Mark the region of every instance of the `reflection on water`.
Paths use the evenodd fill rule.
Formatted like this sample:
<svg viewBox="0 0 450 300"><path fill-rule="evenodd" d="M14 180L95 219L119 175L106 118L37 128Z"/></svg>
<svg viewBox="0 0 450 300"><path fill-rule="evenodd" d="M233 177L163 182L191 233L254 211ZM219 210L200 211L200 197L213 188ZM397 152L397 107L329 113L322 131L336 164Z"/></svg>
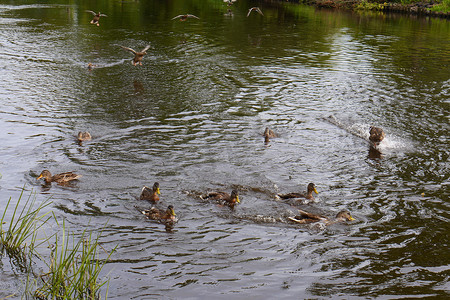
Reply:
<svg viewBox="0 0 450 300"><path fill-rule="evenodd" d="M37 192L39 201L52 197L52 211L75 231L90 228L104 229L100 242L107 251L119 245L104 273L110 276L109 298L196 297L208 291L216 296L234 294L237 298L281 295L307 297L411 297L418 295L446 296L448 289L448 135L448 104L450 69L444 57L450 57L450 48L441 38L449 35L448 21L397 16L371 16L329 11L283 3L259 4L265 15L245 16L254 3L242 0L233 3L231 17L224 2L185 1L111 2L66 5L53 1L45 5L0 4L0 80L2 147L0 164L2 201L18 198L21 186ZM297 208L275 198L278 192L303 191L308 182L314 182L320 192L315 203L302 204L297 207L331 216L346 208L357 221L317 229L288 223L288 217L296 215ZM152 204L138 199L142 186L160 182L160 207L174 206L179 221L169 233L163 224L146 219L139 210L148 209ZM45 168L54 173L73 171L84 176L73 186L40 186L35 177ZM241 202L233 209L203 201L199 196L213 190L229 191L238 189ZM134 67L120 45L138 48L151 45L142 65ZM366 142L370 125L382 126L387 136L377 151ZM2 269L8 291L15 291L22 274L9 270L4 260ZM107 14L99 27L90 25L92 9ZM93 140L79 145L75 135L80 131L90 131ZM181 22L170 18L183 12L201 17ZM262 134L267 126L278 134L266 145ZM344 125L339 127L325 119L332 115Z"/></svg>

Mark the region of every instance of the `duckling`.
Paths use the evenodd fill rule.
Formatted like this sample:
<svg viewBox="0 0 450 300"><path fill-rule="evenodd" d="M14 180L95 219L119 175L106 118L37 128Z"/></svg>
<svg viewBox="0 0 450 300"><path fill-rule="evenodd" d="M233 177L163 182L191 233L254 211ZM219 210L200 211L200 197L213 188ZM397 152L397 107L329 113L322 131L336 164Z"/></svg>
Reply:
<svg viewBox="0 0 450 300"><path fill-rule="evenodd" d="M84 141L90 141L92 138L89 132L85 131L87 132L80 132L82 131L78 132L77 138L80 144L81 143Z"/></svg>
<svg viewBox="0 0 450 300"><path fill-rule="evenodd" d="M194 15L190 14L181 14L183 15L179 15L172 18L172 20L178 19L178 17L180 21L185 21L189 18L193 18L200 19L200 18Z"/></svg>
<svg viewBox="0 0 450 300"><path fill-rule="evenodd" d="M150 219L159 221L163 223L170 222L174 222L178 219L176 219L176 215L174 209L172 205L169 205L167 209L164 211L159 209L155 207L151 207L149 210L145 210L141 212Z"/></svg>
<svg viewBox="0 0 450 300"><path fill-rule="evenodd" d="M43 170L39 176L37 178L38 181L40 178L44 178L46 184L48 184L52 182L56 182L59 184L65 184L73 180L75 180L81 177L81 175L78 175L72 172L68 172L54 175L52 176L50 172L47 170Z"/></svg>
<svg viewBox="0 0 450 300"><path fill-rule="evenodd" d="M265 139L265 142L266 144L270 142L270 138L274 138L278 136L274 133L274 131L270 129L267 126L266 128L263 135Z"/></svg>
<svg viewBox="0 0 450 300"><path fill-rule="evenodd" d="M300 215L293 217L288 217L288 219L297 223L304 224L319 222L321 222L325 224L325 225L329 225L340 222L349 221L353 221L355 220L351 215L349 211L345 210L339 212L336 216L334 220L331 220L330 218L311 213L305 211L299 210Z"/></svg>
<svg viewBox="0 0 450 300"><path fill-rule="evenodd" d="M140 200L147 200L152 202L156 202L159 201L159 197L160 191L159 186L160 186L158 182L155 182L151 190L149 187L145 186L142 189L140 197Z"/></svg>
<svg viewBox="0 0 450 300"><path fill-rule="evenodd" d="M383 130L381 128L377 127L371 126L369 132L370 136L369 137L369 141L373 143L373 146L378 146L381 141L385 138L385 134Z"/></svg>
<svg viewBox="0 0 450 300"><path fill-rule="evenodd" d="M201 196L202 199L209 200L214 200L218 202L223 205L226 205L232 208L237 204L235 203L240 203L240 202L237 190L232 190L231 195L225 192L212 192L208 194L205 196Z"/></svg>
<svg viewBox="0 0 450 300"><path fill-rule="evenodd" d="M253 7L249 9L248 12L247 17L249 17L249 16L252 11L256 11L257 12L261 15L264 16L262 12L259 7Z"/></svg>
<svg viewBox="0 0 450 300"><path fill-rule="evenodd" d="M89 12L93 14L94 16L92 20L90 22L91 24L95 24L95 25L99 26L99 20L101 16L106 17L108 16L104 14L99 13L101 12L95 13L95 12L90 10L86 10L86 12Z"/></svg>
<svg viewBox="0 0 450 300"><path fill-rule="evenodd" d="M135 67L137 64L142 65L142 61L143 57L148 53L146 52L150 47L150 45L147 45L144 49L139 52L136 51L131 48L121 46L122 48L131 52L135 55L132 61L131 62Z"/></svg>
<svg viewBox="0 0 450 300"><path fill-rule="evenodd" d="M281 194L277 194L278 197L282 199L301 198L305 198L309 200L314 200L313 192L315 192L317 195L318 193L314 183L309 183L307 187L307 192L306 194L302 193L295 193Z"/></svg>

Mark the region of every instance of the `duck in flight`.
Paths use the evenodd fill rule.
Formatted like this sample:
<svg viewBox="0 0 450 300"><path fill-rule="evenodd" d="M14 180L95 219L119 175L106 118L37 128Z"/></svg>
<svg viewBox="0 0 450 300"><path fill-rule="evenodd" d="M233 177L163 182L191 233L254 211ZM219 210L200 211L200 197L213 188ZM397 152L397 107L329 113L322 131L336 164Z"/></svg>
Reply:
<svg viewBox="0 0 450 300"><path fill-rule="evenodd" d="M190 14L183 14L182 15L174 16L176 17L172 18L172 20L179 19L181 21L185 21L189 18L191 18L200 19L200 18L194 15Z"/></svg>
<svg viewBox="0 0 450 300"><path fill-rule="evenodd" d="M249 17L250 13L253 11L255 11L261 15L264 16L262 12L259 7L254 7L250 8L248 12L247 17Z"/></svg>
<svg viewBox="0 0 450 300"><path fill-rule="evenodd" d="M101 16L106 17L108 16L99 12L97 13L93 11L89 10L86 10L86 12L89 12L93 14L94 16L92 20L91 19L90 23L98 26L101 24L99 24L99 20Z"/></svg>
<svg viewBox="0 0 450 300"><path fill-rule="evenodd" d="M137 64L142 65L142 61L143 57L148 53L146 52L150 47L150 45L147 46L139 52L127 47L121 46L123 49L131 52L135 55L132 61L131 62L135 67Z"/></svg>

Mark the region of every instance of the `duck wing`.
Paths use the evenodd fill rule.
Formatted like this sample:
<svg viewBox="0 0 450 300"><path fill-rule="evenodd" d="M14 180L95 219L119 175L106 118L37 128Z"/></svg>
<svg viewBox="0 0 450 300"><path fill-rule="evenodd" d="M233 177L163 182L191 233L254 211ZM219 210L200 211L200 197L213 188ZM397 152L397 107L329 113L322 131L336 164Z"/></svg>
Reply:
<svg viewBox="0 0 450 300"><path fill-rule="evenodd" d="M134 54L138 53L137 52L131 48L126 47L122 46L119 46L126 50L132 52Z"/></svg>
<svg viewBox="0 0 450 300"><path fill-rule="evenodd" d="M98 14L97 13L93 11L89 10L86 10L86 12L89 12L93 14L94 16Z"/></svg>
<svg viewBox="0 0 450 300"><path fill-rule="evenodd" d="M150 45L147 45L143 50L142 48L141 52L146 52L150 47Z"/></svg>

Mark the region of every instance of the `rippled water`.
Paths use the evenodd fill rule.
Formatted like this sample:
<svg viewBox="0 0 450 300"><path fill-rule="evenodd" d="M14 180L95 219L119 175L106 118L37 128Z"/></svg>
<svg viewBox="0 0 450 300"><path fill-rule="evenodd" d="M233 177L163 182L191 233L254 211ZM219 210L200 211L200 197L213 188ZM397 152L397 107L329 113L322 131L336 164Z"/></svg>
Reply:
<svg viewBox="0 0 450 300"><path fill-rule="evenodd" d="M103 274L110 277L109 299L192 298L207 295L221 298L326 297L345 298L374 297L387 298L423 296L448 296L449 253L448 245L450 46L449 20L319 10L298 5L259 3L265 17L253 14L246 18L247 10L257 2L239 0L233 7L234 16L226 15L226 6L220 1L193 1L99 2L66 5L55 1L34 5L4 2L0 7L0 114L1 118L0 185L3 207L9 197L17 199L22 187L35 192L39 202L52 197L52 211L75 232L87 228L104 229L100 242L107 251L119 245ZM292 225L285 218L295 215L296 209L274 198L277 192L303 191L310 181L318 187L317 202L299 207L330 216L343 209L350 210L357 221L322 228ZM161 205L173 204L180 220L171 234L163 226L145 219L137 209L150 206L137 198L143 185L161 184ZM44 168L56 173L71 171L84 175L74 187L41 187L35 178ZM239 189L241 204L233 210L200 200L199 195L209 191ZM368 142L353 133L366 134L371 125L383 127L387 134L380 158L369 156ZM25 276L2 260L3 286L0 295L7 296L16 290ZM140 68L130 65L132 55L120 49L120 45L142 50L148 43L151 47ZM99 27L90 25L87 9L105 12ZM76 132L89 130L94 139L79 146L75 140ZM267 125L280 135L265 146L262 133ZM201 20L171 21L173 16L188 12L199 16ZM323 119L331 115L347 126L343 129ZM96 66L88 72L88 62Z"/></svg>

